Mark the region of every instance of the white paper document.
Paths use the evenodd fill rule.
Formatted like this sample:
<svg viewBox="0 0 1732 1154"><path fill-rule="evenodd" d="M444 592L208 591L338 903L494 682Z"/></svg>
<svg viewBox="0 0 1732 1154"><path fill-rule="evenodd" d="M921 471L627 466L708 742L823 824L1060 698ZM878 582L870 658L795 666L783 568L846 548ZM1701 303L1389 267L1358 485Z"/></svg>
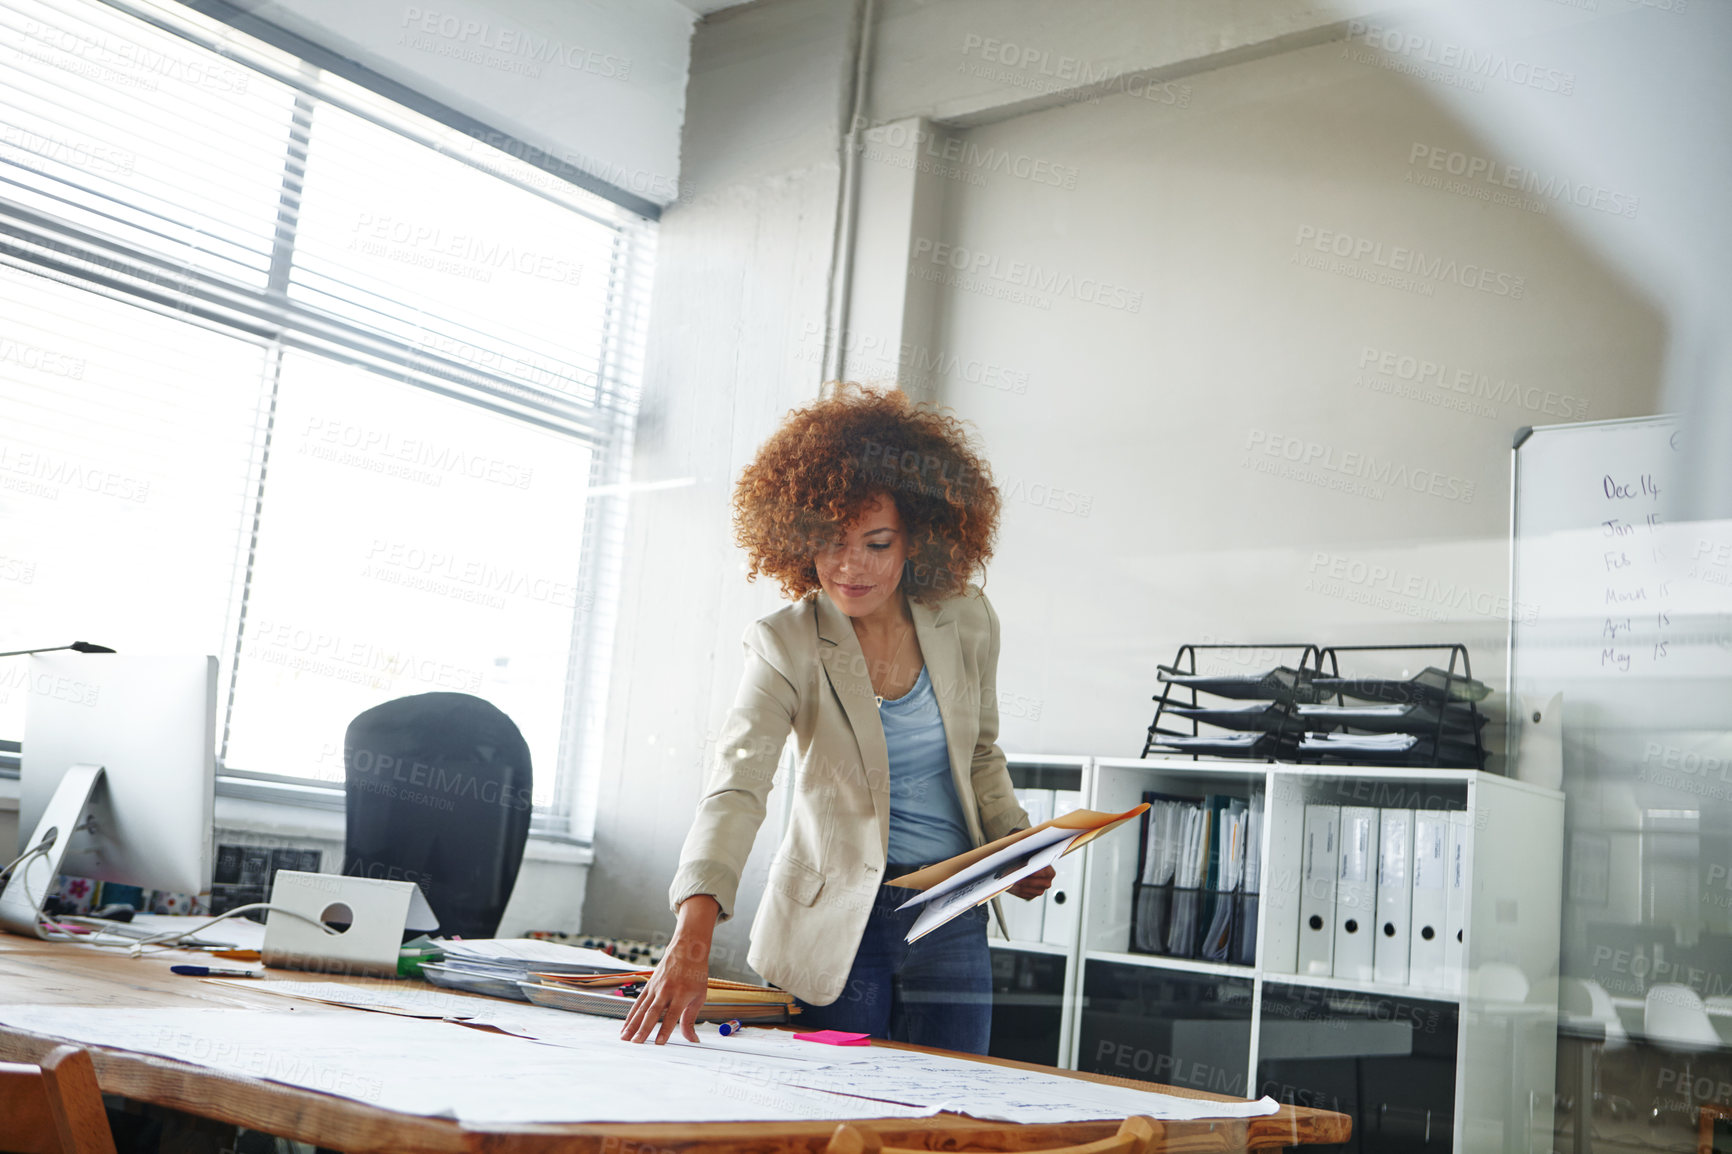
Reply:
<svg viewBox="0 0 1732 1154"><path fill-rule="evenodd" d="M897 909L906 909L921 903L927 903L904 940L911 943L966 911L1008 889L1022 879L1057 861L1084 831L1048 827L1020 841L918 894ZM1026 861L1001 877L996 872L1024 855L1029 855ZM1030 854L1027 843L1048 841ZM1061 834L1061 840L1046 841L1049 833Z"/></svg>
<svg viewBox="0 0 1732 1154"><path fill-rule="evenodd" d="M425 984L381 980L375 983L319 981L272 980L268 979L244 986L244 992L268 994L339 1006L388 1012L411 1017L460 1020L488 1018L493 1007L500 1000L468 996ZM233 990L237 984L230 979L206 978L207 983Z"/></svg>
<svg viewBox="0 0 1732 1154"><path fill-rule="evenodd" d="M1280 1106L1267 1096L1257 1101L1209 1101L1103 1084L1060 1075L978 1063L939 1055L868 1046L872 1059L782 1075L785 1084L890 1102L924 1106L967 1114L980 1119L1021 1123L1047 1123L1120 1119L1139 1113L1160 1120L1257 1117L1275 1113Z"/></svg>
<svg viewBox="0 0 1732 1154"><path fill-rule="evenodd" d="M915 894L897 908L904 909L941 897L957 888L974 882L985 876L989 881L993 873L1037 849L1056 843L1065 843L1088 831L1052 826L1036 830L1028 835L964 868L947 878Z"/></svg>
<svg viewBox="0 0 1732 1154"><path fill-rule="evenodd" d="M1037 942L1043 940L1045 913L1051 904L1048 894L1036 900L1001 903L1000 907L1006 938L1012 941ZM1028 817L1031 826L1041 825L1053 818L1054 791L1050 789L1019 789L1013 792Z"/></svg>
<svg viewBox="0 0 1732 1154"><path fill-rule="evenodd" d="M247 984L244 990L334 1005L449 1021L478 1028L490 1029L551 1045L581 1047L618 1042L618 1020L494 998L463 994L406 982L355 983L281 980ZM702 1042L693 1044L676 1031L667 1044L678 1049L664 1051L670 1060L708 1066L721 1065L730 1054L749 1054L777 1064L824 1065L834 1059L837 1048L797 1042L785 1032L761 1030L725 1037L700 1026ZM204 979L233 991L237 984L227 979Z"/></svg>
<svg viewBox="0 0 1732 1154"><path fill-rule="evenodd" d="M747 1053L718 1053L706 1071L679 1060L697 1048L636 1046L617 1039L617 1023L591 1046L551 1045L441 1022L340 1010L142 1009L0 1005L0 1020L10 1027L77 1043L126 1049L366 1102L387 1110L477 1124L609 1122L814 1120L930 1116L936 1109L848 1097L779 1082L783 1067L765 1068Z"/></svg>
<svg viewBox="0 0 1732 1154"><path fill-rule="evenodd" d="M763 1030L724 1040L705 1031L703 1045L634 1045L617 1039L617 1022L500 1001L499 1024L560 1037L554 1045L449 1023L316 1007L285 1010L79 1007L0 1005L0 1023L46 1037L149 1054L370 1103L384 1109L475 1124L608 1122L813 1120L927 1116L945 1109L992 1121L1057 1122L1115 1119L1139 1113L1166 1120L1263 1116L1279 1109L1274 1100L1215 1102L1096 1083L1080 1079L886 1047L830 1047L796 1041L785 1031Z"/></svg>

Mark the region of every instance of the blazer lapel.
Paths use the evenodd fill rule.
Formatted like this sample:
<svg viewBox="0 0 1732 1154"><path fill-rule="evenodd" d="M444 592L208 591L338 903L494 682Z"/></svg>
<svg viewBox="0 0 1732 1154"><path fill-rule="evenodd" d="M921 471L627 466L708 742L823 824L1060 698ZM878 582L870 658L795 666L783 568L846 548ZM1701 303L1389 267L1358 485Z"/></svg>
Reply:
<svg viewBox="0 0 1732 1154"><path fill-rule="evenodd" d="M832 688L844 710L859 751L867 786L879 824L882 850L886 851L889 823L889 772L887 747L865 658L849 618L820 590L815 595L819 657Z"/></svg>
<svg viewBox="0 0 1732 1154"><path fill-rule="evenodd" d="M972 788L973 741L978 731L978 706L966 698L957 626L946 606L930 607L910 601L918 639L944 727L953 778L959 801L975 843L980 844L983 838Z"/></svg>

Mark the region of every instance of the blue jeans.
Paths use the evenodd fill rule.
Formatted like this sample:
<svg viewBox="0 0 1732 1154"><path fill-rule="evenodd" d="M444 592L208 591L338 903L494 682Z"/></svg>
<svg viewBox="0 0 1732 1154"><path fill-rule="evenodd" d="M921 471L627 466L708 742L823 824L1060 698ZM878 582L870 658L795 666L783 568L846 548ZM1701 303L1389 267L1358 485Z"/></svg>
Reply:
<svg viewBox="0 0 1732 1154"><path fill-rule="evenodd" d="M849 975L836 1002L818 1007L804 1002L794 1024L802 1030L832 1029L962 1052L986 1054L990 1038L992 1002L991 960L985 934L989 906L977 906L909 945L904 940L922 906L898 913L895 908L915 893L904 887L880 885Z"/></svg>

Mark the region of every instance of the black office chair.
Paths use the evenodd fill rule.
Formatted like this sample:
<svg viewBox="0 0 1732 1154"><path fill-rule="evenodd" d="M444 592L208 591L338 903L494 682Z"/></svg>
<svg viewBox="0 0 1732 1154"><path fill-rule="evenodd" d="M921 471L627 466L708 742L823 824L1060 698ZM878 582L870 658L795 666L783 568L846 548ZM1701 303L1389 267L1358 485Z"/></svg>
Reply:
<svg viewBox="0 0 1732 1154"><path fill-rule="evenodd" d="M416 882L424 892L445 936L494 937L519 871L532 812L532 774L528 747L516 725L497 707L469 694L434 692L395 699L361 713L349 725L345 739L346 833L344 874Z"/></svg>

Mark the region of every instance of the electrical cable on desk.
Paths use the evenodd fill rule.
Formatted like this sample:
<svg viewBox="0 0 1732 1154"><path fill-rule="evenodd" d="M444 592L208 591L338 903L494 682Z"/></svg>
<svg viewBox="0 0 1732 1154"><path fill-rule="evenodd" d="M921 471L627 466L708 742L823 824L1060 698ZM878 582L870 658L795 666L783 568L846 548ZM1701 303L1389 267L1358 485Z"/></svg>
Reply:
<svg viewBox="0 0 1732 1154"><path fill-rule="evenodd" d="M237 907L191 928L170 930L138 938L121 935L98 928L88 933L67 932L38 912L38 922L48 940L78 943L106 949L125 948L130 956L136 958L180 948L179 943L230 917L256 910L268 910L315 925L327 935L334 936L341 932L298 911L269 903L251 903Z"/></svg>
<svg viewBox="0 0 1732 1154"><path fill-rule="evenodd" d="M0 870L0 885L9 881L14 870L28 859L46 852L53 845L53 838L44 838L41 842L17 857Z"/></svg>
<svg viewBox="0 0 1732 1154"><path fill-rule="evenodd" d="M39 857L46 857L56 841L56 837L52 834L43 838L38 844L22 854L6 867L4 874L6 883L9 884L15 871L22 870L20 885L26 902L34 910L39 930L45 937L54 931L53 924L46 919L40 910L40 903L32 900L29 892L28 867L32 859Z"/></svg>
<svg viewBox="0 0 1732 1154"><path fill-rule="evenodd" d="M0 872L0 887L9 884L16 870L23 869L21 886L25 900L34 912L39 934L46 938L54 939L58 932L54 924L41 913L41 902L32 899L29 892L28 865L32 859L46 856L58 840L58 830L52 829L37 844L17 857ZM75 834L91 829L93 823L91 816L87 815L71 832ZM45 901L48 895L46 891L43 896Z"/></svg>
<svg viewBox="0 0 1732 1154"><path fill-rule="evenodd" d="M177 943L233 916L256 910L268 910L315 925L328 935L335 936L340 932L316 919L300 912L266 902L245 904L229 910L189 929L171 930L138 938L121 937L119 941L103 941L101 936L118 936L99 929L90 934L78 934L65 931L41 912L41 903L32 899L29 890L27 867L32 858L47 856L57 839L50 835L9 863L0 874L8 881L15 870L25 869L23 887L25 900L34 909L39 931L47 940L73 942L106 948L126 947L131 957L143 957L147 948L155 947L154 953L176 949Z"/></svg>
<svg viewBox="0 0 1732 1154"><path fill-rule="evenodd" d="M318 919L288 908L266 902L260 902L237 906L194 927L182 930L172 930L112 945L126 944L131 957L143 957L147 948L154 948L152 952L163 952L175 949L182 939L193 937L212 926L233 916L256 910L267 910L297 919L315 926L330 936L337 936L341 931L335 930ZM88 944L108 946L112 943L92 941Z"/></svg>

